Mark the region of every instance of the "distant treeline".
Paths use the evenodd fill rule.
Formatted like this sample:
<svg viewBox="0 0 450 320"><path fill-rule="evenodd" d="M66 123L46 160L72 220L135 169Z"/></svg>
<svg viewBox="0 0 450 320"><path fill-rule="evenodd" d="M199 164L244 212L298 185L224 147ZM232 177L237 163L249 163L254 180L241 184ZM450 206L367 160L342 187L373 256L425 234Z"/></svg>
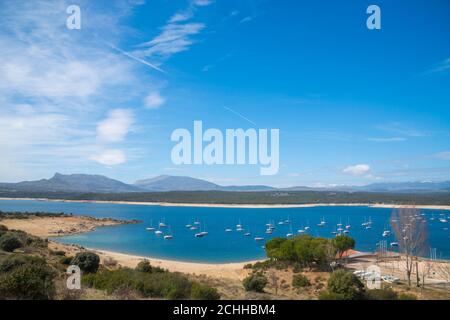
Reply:
<svg viewBox="0 0 450 320"><path fill-rule="evenodd" d="M5 219L27 219L31 217L47 217L64 216L68 216L72 214L58 213L38 212L5 212L0 210L0 220Z"/></svg>
<svg viewBox="0 0 450 320"><path fill-rule="evenodd" d="M303 204L326 203L364 203L373 204L382 203L387 204L450 205L450 193L389 193L355 192L299 191L272 191L250 192L214 191L164 192L146 192L142 193L138 192L128 193L90 193L82 194L78 193L46 192L0 192L0 197L9 198L41 198L71 200L127 201L136 202L157 202L180 203L228 204Z"/></svg>

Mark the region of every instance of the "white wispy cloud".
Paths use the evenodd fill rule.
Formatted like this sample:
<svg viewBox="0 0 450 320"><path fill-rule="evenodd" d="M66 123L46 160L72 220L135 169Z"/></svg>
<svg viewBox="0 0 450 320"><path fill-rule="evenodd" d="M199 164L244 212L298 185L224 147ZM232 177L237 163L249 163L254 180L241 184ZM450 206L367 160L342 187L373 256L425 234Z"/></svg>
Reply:
<svg viewBox="0 0 450 320"><path fill-rule="evenodd" d="M152 109L156 109L162 106L166 101L166 99L158 92L151 92L145 99L144 101L144 105L148 108Z"/></svg>
<svg viewBox="0 0 450 320"><path fill-rule="evenodd" d="M161 33L149 42L143 43L140 45L143 49L136 51L135 54L139 56L167 59L174 54L188 50L193 43L191 36L198 34L205 26L203 23L194 23L178 24L170 23L163 27Z"/></svg>
<svg viewBox="0 0 450 320"><path fill-rule="evenodd" d="M355 175L367 175L370 171L370 166L366 164L356 164L358 165L354 165L348 166L341 171L344 173Z"/></svg>
<svg viewBox="0 0 450 320"><path fill-rule="evenodd" d="M0 2L0 11L2 15L0 22L0 103L2 110L0 117L0 148L2 152L2 163L9 164L10 170L0 170L0 181L4 179L12 180L11 172L15 172L15 179L41 177L59 166L69 165L75 170L89 162L93 154L99 159L117 159L103 162L116 163L126 160L124 153L122 158L118 156L99 157L104 143L120 140L126 130L128 120L121 120L121 130L115 131L111 129L108 136L108 126L104 123L99 131L102 139L97 139L97 125L112 104L122 103L145 87L135 69L135 64L122 54L114 52L99 39L115 44L123 33L120 23L124 15L132 12L132 6L129 1L111 2L110 6L99 6L83 0L78 2L88 23L82 25L82 30L68 30L65 26L67 2L62 0L48 1L19 1L5 0ZM95 24L95 34L89 28ZM0 169L9 167L1 165Z"/></svg>
<svg viewBox="0 0 450 320"><path fill-rule="evenodd" d="M100 122L97 126L97 130L98 138L103 141L110 142L118 142L123 141L125 137L130 130L132 123L133 125L134 119L133 114L131 110L123 109L114 109L109 112L108 117Z"/></svg>
<svg viewBox="0 0 450 320"><path fill-rule="evenodd" d="M214 1L206 0L193 0L186 9L177 12L169 18L168 23L162 27L160 34L155 37L151 40L138 45L138 50L134 51L134 56L142 58L145 57L157 60L160 63L177 53L188 50L193 43L195 43L193 37L201 32L206 26L204 23L194 22L188 22L193 18L198 7L204 7L212 4Z"/></svg>
<svg viewBox="0 0 450 320"><path fill-rule="evenodd" d="M429 70L424 73L425 74L437 73L444 72L450 70L450 58L447 58L434 66Z"/></svg>
<svg viewBox="0 0 450 320"><path fill-rule="evenodd" d="M112 150L106 150L98 154L91 156L91 160L95 161L103 165L109 166L113 166L125 163L126 162L126 158L124 152L120 150L114 149L110 149Z"/></svg>
<svg viewBox="0 0 450 320"><path fill-rule="evenodd" d="M211 0L193 0L193 4L197 6L206 6L210 5L215 1Z"/></svg>
<svg viewBox="0 0 450 320"><path fill-rule="evenodd" d="M244 17L243 19L241 19L239 23L241 23L241 24L249 22L253 20L254 19L250 16L248 16Z"/></svg>
<svg viewBox="0 0 450 320"><path fill-rule="evenodd" d="M370 138L366 139L369 141L378 142L397 142L404 141L407 139L403 137L387 137L385 138Z"/></svg>

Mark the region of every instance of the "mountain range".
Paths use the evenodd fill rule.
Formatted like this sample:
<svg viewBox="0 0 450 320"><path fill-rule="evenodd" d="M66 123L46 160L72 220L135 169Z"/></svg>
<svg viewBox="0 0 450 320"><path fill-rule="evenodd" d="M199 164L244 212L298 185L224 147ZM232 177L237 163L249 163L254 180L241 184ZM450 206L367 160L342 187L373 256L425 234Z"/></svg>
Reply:
<svg viewBox="0 0 450 320"><path fill-rule="evenodd" d="M269 186L260 185L234 186L223 186L204 180L186 176L177 176L163 175L149 179L139 180L132 184L128 184L100 175L76 174L67 175L56 173L52 178L33 181L26 181L15 183L0 183L0 191L7 192L33 191L50 192L104 193L147 192L186 191L296 191L335 191L358 192L450 192L450 181L436 182L408 182L386 183L375 183L364 186L343 186L324 188L317 188L304 186L300 186L287 188L277 188Z"/></svg>

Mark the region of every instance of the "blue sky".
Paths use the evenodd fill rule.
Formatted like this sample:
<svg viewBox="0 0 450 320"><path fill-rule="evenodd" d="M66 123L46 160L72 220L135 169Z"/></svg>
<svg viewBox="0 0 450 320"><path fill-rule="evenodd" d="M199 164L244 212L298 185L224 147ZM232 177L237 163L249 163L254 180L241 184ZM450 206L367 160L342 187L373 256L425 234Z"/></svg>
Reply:
<svg viewBox="0 0 450 320"><path fill-rule="evenodd" d="M0 149L0 181L17 181L49 177L55 173L97 173L128 182L163 174L196 176L222 184L268 184L278 186L306 185L315 186L350 184L360 185L385 181L437 181L450 179L450 7L449 1L328 1L220 0L26 1L1 0L0 41ZM174 143L170 141L171 132L178 128L192 129L194 120L202 120L205 128L280 128L280 170L276 176L259 176L259 166L195 165L176 166L171 162L170 153ZM72 3L81 7L82 30L67 30L66 25L66 9ZM368 30L366 9L371 3L381 7L381 30Z"/></svg>

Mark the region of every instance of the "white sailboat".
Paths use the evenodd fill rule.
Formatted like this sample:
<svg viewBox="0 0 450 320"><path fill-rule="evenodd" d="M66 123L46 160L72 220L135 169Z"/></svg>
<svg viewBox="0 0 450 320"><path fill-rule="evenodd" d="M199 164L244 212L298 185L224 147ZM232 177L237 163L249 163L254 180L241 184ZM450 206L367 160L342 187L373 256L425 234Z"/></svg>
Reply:
<svg viewBox="0 0 450 320"><path fill-rule="evenodd" d="M163 234L163 232L159 229L154 232L155 234L155 235L159 236Z"/></svg>
<svg viewBox="0 0 450 320"><path fill-rule="evenodd" d="M159 223L159 227L162 228L168 227L167 226L164 221L164 219L162 219Z"/></svg>
<svg viewBox="0 0 450 320"><path fill-rule="evenodd" d="M170 240L173 239L173 235L172 235L170 227L169 226L169 230L168 234L164 235L164 239L166 240Z"/></svg>

